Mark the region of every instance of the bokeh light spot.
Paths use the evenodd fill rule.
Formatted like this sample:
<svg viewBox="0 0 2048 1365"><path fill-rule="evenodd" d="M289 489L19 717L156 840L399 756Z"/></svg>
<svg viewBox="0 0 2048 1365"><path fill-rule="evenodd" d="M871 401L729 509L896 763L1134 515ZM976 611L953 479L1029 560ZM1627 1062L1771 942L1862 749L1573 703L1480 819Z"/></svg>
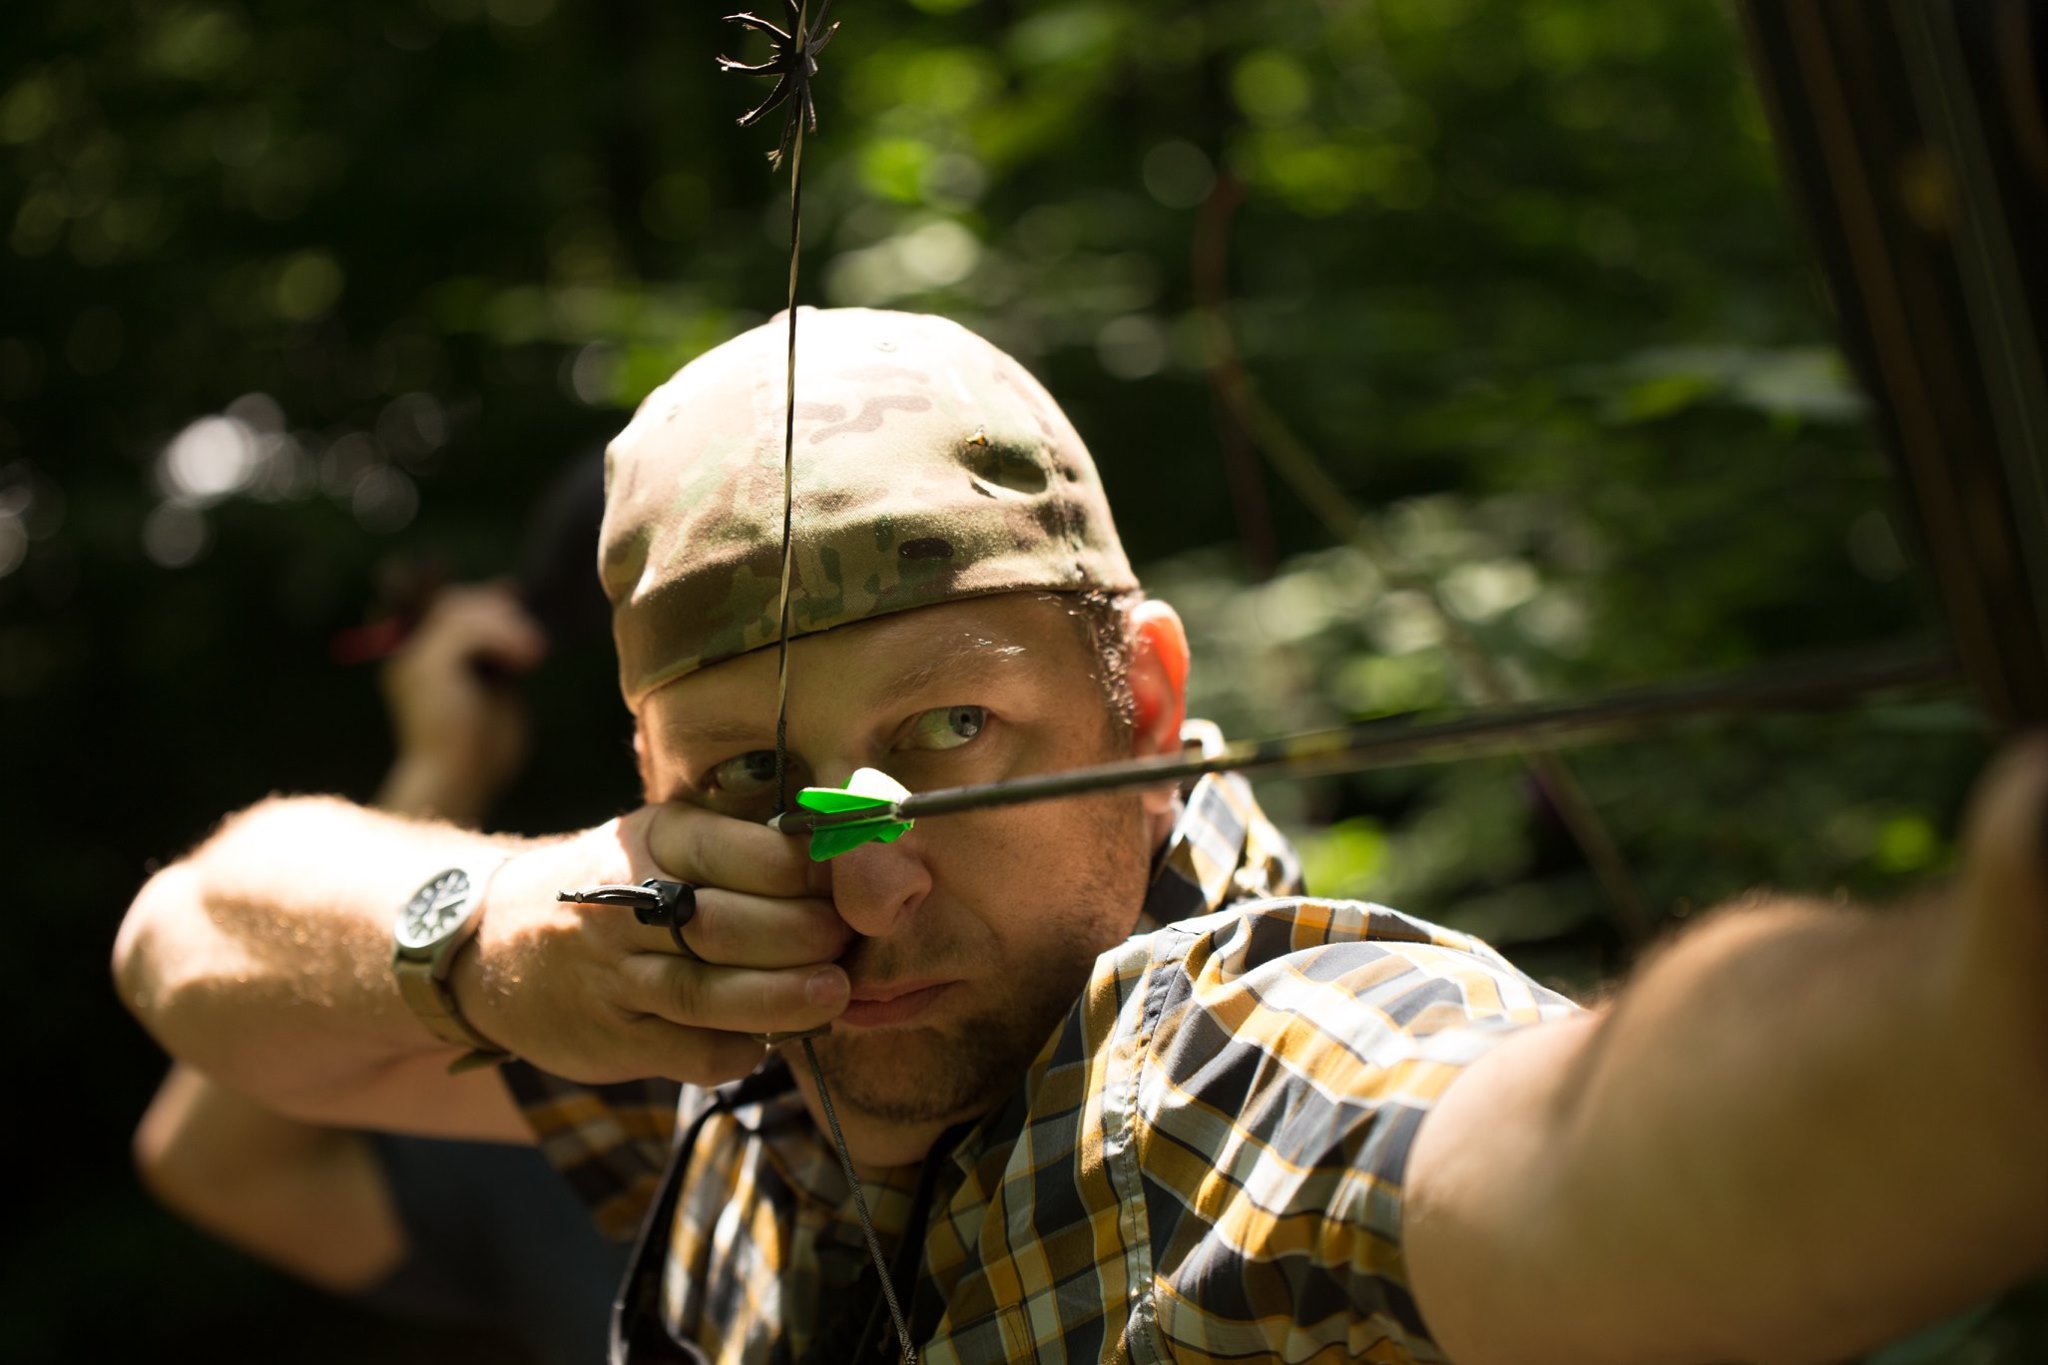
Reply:
<svg viewBox="0 0 2048 1365"><path fill-rule="evenodd" d="M241 490L255 474L260 455L254 431L238 418L211 414L188 425L165 447L160 464L161 481L170 495L184 503L207 503Z"/></svg>
<svg viewBox="0 0 2048 1365"><path fill-rule="evenodd" d="M12 512L0 512L0 579L9 576L25 562L28 553L29 539L27 531L21 519Z"/></svg>
<svg viewBox="0 0 2048 1365"><path fill-rule="evenodd" d="M933 147L914 138L881 138L868 144L862 151L859 168L862 184L870 192L882 198L901 203L920 202L927 169L933 159Z"/></svg>
<svg viewBox="0 0 2048 1365"><path fill-rule="evenodd" d="M961 224L940 220L919 227L902 239L902 260L906 268L914 278L927 285L942 286L957 283L972 272L980 257L980 244L973 234Z"/></svg>
<svg viewBox="0 0 2048 1365"><path fill-rule="evenodd" d="M227 9L182 4L161 12L148 43L148 63L158 71L181 79L201 81L222 73L246 55L251 38L240 20Z"/></svg>
<svg viewBox="0 0 2048 1365"><path fill-rule="evenodd" d="M1252 53L1239 63L1232 75L1232 92L1240 108L1254 121L1270 124L1291 122L1305 112L1310 100L1311 88L1308 75L1293 57L1280 51L1267 49Z"/></svg>
<svg viewBox="0 0 2048 1365"><path fill-rule="evenodd" d="M144 551L153 562L164 568L182 568L196 561L207 547L210 537L209 529L202 514L192 507L173 502L158 504L146 517L141 531Z"/></svg>
<svg viewBox="0 0 2048 1365"><path fill-rule="evenodd" d="M405 462L417 462L437 451L447 440L447 417L439 402L431 394L415 392L400 395L387 404L378 416L375 430L378 441L398 459Z"/></svg>
<svg viewBox="0 0 2048 1365"><path fill-rule="evenodd" d="M492 19L509 27L522 28L539 24L553 12L555 0L487 0L487 7Z"/></svg>
<svg viewBox="0 0 2048 1365"><path fill-rule="evenodd" d="M336 499L352 500L361 479L367 471L383 462L383 453L374 437L362 432L351 432L335 440L321 455L319 465L319 481L323 492Z"/></svg>
<svg viewBox="0 0 2048 1365"><path fill-rule="evenodd" d="M273 297L276 310L281 317L293 321L308 321L326 314L339 298L345 285L343 272L332 256L322 251L312 250L298 253L288 259L277 276Z"/></svg>
<svg viewBox="0 0 2048 1365"><path fill-rule="evenodd" d="M946 153L934 158L926 168L921 183L924 199L937 206L964 208L978 201L988 187L988 174L979 161L963 153Z"/></svg>
<svg viewBox="0 0 2048 1365"><path fill-rule="evenodd" d="M1929 869L1941 855L1941 840L1929 819L1917 813L1904 813L1887 820L1879 831L1873 858L1881 869L1895 873L1909 873Z"/></svg>
<svg viewBox="0 0 2048 1365"><path fill-rule="evenodd" d="M1105 371L1116 378L1134 380L1152 376L1162 370L1168 355L1168 337L1165 329L1156 319L1144 314L1131 314L1109 320L1098 333L1096 343L1098 357Z"/></svg>
<svg viewBox="0 0 2048 1365"><path fill-rule="evenodd" d="M20 145L35 141L56 123L60 111L56 83L45 73L36 73L19 82L0 101L0 141Z"/></svg>
<svg viewBox="0 0 2048 1365"><path fill-rule="evenodd" d="M1154 199L1169 208L1181 209L1195 207L1207 198L1215 183L1215 171L1210 159L1202 149L1187 141L1175 139L1156 144L1145 154L1141 171L1142 183Z"/></svg>
<svg viewBox="0 0 2048 1365"><path fill-rule="evenodd" d="M357 482L351 498L351 509L360 525L374 534L390 534L402 529L412 521L418 510L419 500L416 484L405 473L389 466L379 466L366 471Z"/></svg>

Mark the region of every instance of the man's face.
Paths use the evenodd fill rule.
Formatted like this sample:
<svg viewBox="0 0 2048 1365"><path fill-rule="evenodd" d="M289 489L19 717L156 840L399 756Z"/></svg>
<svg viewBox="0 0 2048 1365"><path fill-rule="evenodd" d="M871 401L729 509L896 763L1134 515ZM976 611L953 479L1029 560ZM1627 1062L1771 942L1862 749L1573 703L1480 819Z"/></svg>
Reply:
<svg viewBox="0 0 2048 1365"><path fill-rule="evenodd" d="M927 820L894 844L863 846L828 863L833 904L858 936L841 960L851 979L853 1003L816 1047L855 1155L873 1165L915 1160L945 1125L987 1109L1013 1085L1081 990L1095 957L1131 932L1159 832L1156 797L1114 793ZM1141 719L1136 741L1111 720L1084 633L1062 599L1015 593L903 612L800 639L790 646L788 715L789 785L843 785L857 767L879 767L913 791L985 782L1105 761L1150 745ZM650 696L641 713L651 799L691 801L740 818L761 820L773 813L775 650L762 649L686 677ZM805 1067L798 1077L817 1112Z"/></svg>

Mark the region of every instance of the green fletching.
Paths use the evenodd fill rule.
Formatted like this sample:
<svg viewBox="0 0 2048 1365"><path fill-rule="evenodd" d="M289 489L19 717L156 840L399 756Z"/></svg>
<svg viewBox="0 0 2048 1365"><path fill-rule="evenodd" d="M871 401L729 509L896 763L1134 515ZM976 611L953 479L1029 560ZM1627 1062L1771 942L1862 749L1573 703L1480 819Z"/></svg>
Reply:
<svg viewBox="0 0 2048 1365"><path fill-rule="evenodd" d="M813 830L810 837L810 855L813 861L825 861L870 842L887 843L895 841L912 828L914 822L882 820Z"/></svg>
<svg viewBox="0 0 2048 1365"><path fill-rule="evenodd" d="M871 809L886 809L893 803L890 798L864 795L848 789L816 788L802 788L797 798L799 806L823 813L838 813Z"/></svg>
<svg viewBox="0 0 2048 1365"><path fill-rule="evenodd" d="M797 803L803 808L825 814L872 810L878 812L876 819L813 830L810 837L810 855L814 861L824 861L869 842L892 843L913 827L914 822L887 815L896 802L909 795L908 790L880 770L865 767L852 774L845 788L807 787L798 792Z"/></svg>
<svg viewBox="0 0 2048 1365"><path fill-rule="evenodd" d="M799 794L797 803L811 809L837 811L891 804L909 797L909 791L885 772L872 768L860 768L852 774L844 788L805 788Z"/></svg>

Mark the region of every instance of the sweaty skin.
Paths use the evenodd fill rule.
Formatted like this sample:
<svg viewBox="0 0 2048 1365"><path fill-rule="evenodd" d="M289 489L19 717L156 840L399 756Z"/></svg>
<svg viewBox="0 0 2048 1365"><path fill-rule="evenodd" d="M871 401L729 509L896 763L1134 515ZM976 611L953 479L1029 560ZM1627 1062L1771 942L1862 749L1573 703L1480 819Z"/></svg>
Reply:
<svg viewBox="0 0 2048 1365"><path fill-rule="evenodd" d="M230 818L208 842L153 877L135 900L115 946L121 995L168 1051L278 1111L309 1120L443 1135L532 1140L495 1073L446 1073L457 1051L434 1036L399 998L388 968L392 913L410 891L448 865L502 862L483 893L480 931L457 960L451 984L467 1018L486 1036L547 1072L595 1084L657 1075L704 1086L742 1077L766 1055L752 1033L805 1031L841 1016L855 978L868 993L904 986L911 970L961 983L926 1026L889 1041L833 1043L827 1054L868 1055L876 1070L835 1063L850 1094L848 1135L860 1160L886 1165L920 1156L942 1119L880 1117L909 1102L950 1113L999 1087L990 1068L1022 1065L1097 949L1128 931L1154 847L1172 817L1170 792L1125 793L1096 804L1055 803L994 829L972 816L819 866L795 840L764 828L761 795L702 787L711 767L761 747L763 691L741 674L768 666L767 655L730 660L674 685L678 700L649 707L644 763L661 797L698 783L697 800L651 805L575 836L521 841L384 815L325 798L274 799ZM792 749L826 783L867 762L918 786L942 772L1022 771L1103 756L1111 734L1080 630L1062 606L1029 595L956 604L807 637L792 646ZM1177 744L1187 647L1169 608L1140 608L1130 680L1138 714L1113 751L1138 754ZM970 634L1023 661L988 686L989 725L970 744L932 752L932 732L903 752L889 752L925 711L979 703L946 685ZM558 890L662 875L699 884L698 913L683 933L692 957L678 955L666 929L637 925L627 911L557 903ZM967 1017L1003 1016L987 1041L974 1038ZM888 712L888 692L923 700L923 710ZM884 691L856 686L868 673L889 681ZM929 1082L938 1102L913 1096Z"/></svg>
<svg viewBox="0 0 2048 1365"><path fill-rule="evenodd" d="M861 846L826 863L833 907L854 936L838 960L850 978L852 1004L816 1046L856 1160L879 1166L916 1161L950 1122L983 1111L1014 1083L1078 993L1097 954L1129 934L1171 806L1170 794L1149 791L928 820L894 843ZM1082 633L1060 598L1015 594L898 614L796 641L790 662L791 784L843 785L857 768L878 767L913 790L997 780L1178 747L1187 652L1177 618L1161 603L1140 608L1130 679L1138 713L1128 735L1112 724ZM759 756L773 748L774 654L763 650L689 676L652 694L641 712L651 794L757 820L773 808ZM822 1123L807 1067L793 1070Z"/></svg>

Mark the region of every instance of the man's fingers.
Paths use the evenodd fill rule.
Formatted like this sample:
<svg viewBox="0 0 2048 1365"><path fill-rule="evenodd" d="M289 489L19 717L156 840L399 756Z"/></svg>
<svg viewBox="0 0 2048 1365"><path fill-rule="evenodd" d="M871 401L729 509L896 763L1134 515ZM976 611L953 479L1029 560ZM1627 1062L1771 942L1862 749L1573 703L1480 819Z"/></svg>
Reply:
<svg viewBox="0 0 2048 1365"><path fill-rule="evenodd" d="M771 897L792 898L815 894L828 884L829 873L812 863L802 841L758 825L673 801L653 808L647 834L649 852L666 876L689 882Z"/></svg>
<svg viewBox="0 0 2048 1365"><path fill-rule="evenodd" d="M659 1017L643 1016L630 1022L627 1027L635 1042L635 1074L655 1074L696 1086L714 1086L745 1077L760 1065L768 1050L765 1045L745 1035L684 1028Z"/></svg>
<svg viewBox="0 0 2048 1365"><path fill-rule="evenodd" d="M827 1024L845 1009L849 987L845 972L836 966L802 967L770 971L721 966L677 957L672 954L633 954L620 964L621 1001L626 1007L685 1027L741 1034L800 1031Z"/></svg>
<svg viewBox="0 0 2048 1365"><path fill-rule="evenodd" d="M703 887L696 891L696 912L681 932L690 954L714 964L762 969L828 964L844 954L855 933L840 917L829 899L777 899ZM589 912L615 914L629 944L636 951L675 955L674 941L666 927L639 925L629 909L604 907Z"/></svg>

